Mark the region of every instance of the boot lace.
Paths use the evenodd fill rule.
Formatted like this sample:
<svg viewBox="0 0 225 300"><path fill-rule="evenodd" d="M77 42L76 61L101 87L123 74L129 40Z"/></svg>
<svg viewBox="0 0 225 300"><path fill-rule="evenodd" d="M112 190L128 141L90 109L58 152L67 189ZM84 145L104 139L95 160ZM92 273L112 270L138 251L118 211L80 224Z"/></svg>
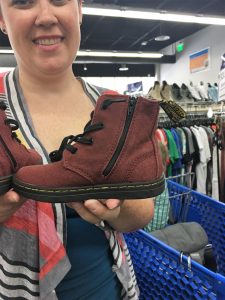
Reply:
<svg viewBox="0 0 225 300"><path fill-rule="evenodd" d="M71 144L75 143L79 143L87 145L92 145L93 143L93 139L85 135L91 132L100 130L104 128L104 126L102 123L90 124L91 122L90 120L86 126L85 125L84 132L81 134L79 134L75 136L71 135L64 138L58 150L56 150L50 153L49 156L51 161L54 162L61 160L64 150L66 149L72 153L73 154L75 154L77 150L78 149Z"/></svg>
<svg viewBox="0 0 225 300"><path fill-rule="evenodd" d="M10 126L12 132L11 136L14 140L15 138L17 142L21 143L21 142L17 136L17 134L13 131L16 131L19 127L19 125L17 121L13 119L9 118L8 118L4 120L4 123L9 126ZM5 103L2 101L0 101L0 109L5 111L7 107Z"/></svg>
<svg viewBox="0 0 225 300"><path fill-rule="evenodd" d="M75 154L77 150L78 149L71 144L75 143L79 143L87 145L91 145L94 143L93 142L92 138L88 137L87 134L91 132L100 130L104 128L104 124L102 123L91 124L94 112L93 110L92 112L90 121L88 122L84 128L84 132L75 136L74 135L70 135L64 138L58 150L52 151L49 155L49 157L52 163L53 162L60 161L62 158L64 150L66 149L72 153L73 154ZM119 102L124 102L127 100L123 99L116 99L118 100L110 99L105 99L102 104L101 108L102 110L106 110L111 104Z"/></svg>

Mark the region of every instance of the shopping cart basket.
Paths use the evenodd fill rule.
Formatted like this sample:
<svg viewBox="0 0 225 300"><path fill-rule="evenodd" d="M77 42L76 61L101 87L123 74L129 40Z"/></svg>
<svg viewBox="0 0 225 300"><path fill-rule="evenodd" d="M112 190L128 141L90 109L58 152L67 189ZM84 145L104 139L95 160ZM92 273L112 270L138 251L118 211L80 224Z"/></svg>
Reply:
<svg viewBox="0 0 225 300"><path fill-rule="evenodd" d="M133 233L125 234L125 236L132 259L140 291L140 300L192 300L213 299L225 300L225 205L171 180L167 180L169 190L172 219L173 222L198 222L205 230L212 245L217 264L217 272L214 272L193 261L190 262L189 258L185 256L181 258L181 254L177 251L142 230Z"/></svg>

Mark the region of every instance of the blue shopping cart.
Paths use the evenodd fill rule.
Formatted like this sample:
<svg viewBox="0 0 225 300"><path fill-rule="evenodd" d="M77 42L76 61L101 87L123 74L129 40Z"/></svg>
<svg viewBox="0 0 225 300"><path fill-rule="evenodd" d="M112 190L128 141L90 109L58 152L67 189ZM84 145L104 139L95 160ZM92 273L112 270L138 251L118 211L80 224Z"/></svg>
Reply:
<svg viewBox="0 0 225 300"><path fill-rule="evenodd" d="M190 264L189 258L185 256L181 259L181 254L177 251L142 230L124 235L132 258L137 279L140 290L140 300L209 300L225 300L225 205L175 182L171 180L167 180L169 190L171 210L173 218L176 222L197 222L204 228L213 247L213 251L216 258L217 267L217 271L214 272L193 261Z"/></svg>

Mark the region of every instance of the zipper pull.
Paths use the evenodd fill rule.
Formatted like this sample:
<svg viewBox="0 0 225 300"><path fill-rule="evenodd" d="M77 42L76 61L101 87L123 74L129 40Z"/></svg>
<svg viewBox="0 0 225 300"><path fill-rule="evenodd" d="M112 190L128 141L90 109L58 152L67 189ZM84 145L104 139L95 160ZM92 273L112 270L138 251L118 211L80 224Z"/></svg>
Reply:
<svg viewBox="0 0 225 300"><path fill-rule="evenodd" d="M132 113L137 101L137 98L135 97L129 97L129 102L128 111L128 115L130 115Z"/></svg>
<svg viewBox="0 0 225 300"><path fill-rule="evenodd" d="M101 109L103 110L107 109L107 107L111 105L113 103L124 102L127 100L123 99L113 99L107 98L109 99L105 99L102 104Z"/></svg>

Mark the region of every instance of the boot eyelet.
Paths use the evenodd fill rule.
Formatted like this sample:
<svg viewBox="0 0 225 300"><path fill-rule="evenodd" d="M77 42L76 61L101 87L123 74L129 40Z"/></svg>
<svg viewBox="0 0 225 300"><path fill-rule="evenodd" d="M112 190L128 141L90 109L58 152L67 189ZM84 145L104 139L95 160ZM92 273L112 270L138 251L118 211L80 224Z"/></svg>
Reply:
<svg viewBox="0 0 225 300"><path fill-rule="evenodd" d="M19 127L18 122L16 120L12 119L5 119L4 122L4 124L10 126L12 131L16 131Z"/></svg>
<svg viewBox="0 0 225 300"><path fill-rule="evenodd" d="M74 154L77 152L77 148L71 148L71 153Z"/></svg>

